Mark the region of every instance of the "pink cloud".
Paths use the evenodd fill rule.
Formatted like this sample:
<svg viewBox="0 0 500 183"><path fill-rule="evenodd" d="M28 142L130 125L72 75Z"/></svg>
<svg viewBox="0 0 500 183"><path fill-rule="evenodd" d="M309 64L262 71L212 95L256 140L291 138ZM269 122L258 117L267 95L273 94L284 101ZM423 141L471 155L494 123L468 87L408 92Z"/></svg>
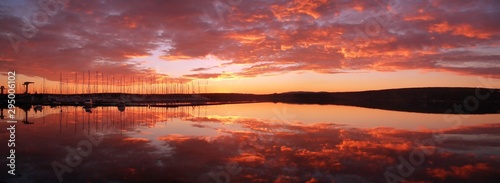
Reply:
<svg viewBox="0 0 500 183"><path fill-rule="evenodd" d="M164 49L161 58L168 60L179 60L205 57L209 55L224 60L230 60L232 64L254 64L236 75L243 77L252 77L269 74L296 71L312 71L322 73L336 73L348 70L364 70L395 71L409 69L418 69L444 71L470 75L492 75L500 78L500 67L497 63L498 52L494 53L481 52L482 48L498 50L500 43L500 29L499 14L494 7L498 7L498 2L484 1L475 3L448 1L424 1L401 3L390 0L373 2L359 1L326 1L320 0L298 1L243 1L238 4L229 4L223 1L228 8L222 13L213 6L214 1L188 1L147 2L100 1L70 2L55 16L51 17L48 24L38 28L36 35L21 45L19 53L15 54L8 38L0 42L0 65L3 71L11 67L31 76L42 76L56 81L59 73L83 72L87 70L101 70L111 74L146 75L155 73L132 59L142 56L151 56L153 51ZM23 12L1 11L0 34L4 37L13 33L20 35L23 24L20 14L30 15L31 11L27 9ZM213 78L224 73L211 73L210 69L197 68L184 75L191 78ZM468 63L489 64L489 68L479 68ZM459 59L454 54L456 49L469 50L460 53ZM10 3L5 3L1 6L8 10ZM265 62L268 68L256 67Z"/></svg>

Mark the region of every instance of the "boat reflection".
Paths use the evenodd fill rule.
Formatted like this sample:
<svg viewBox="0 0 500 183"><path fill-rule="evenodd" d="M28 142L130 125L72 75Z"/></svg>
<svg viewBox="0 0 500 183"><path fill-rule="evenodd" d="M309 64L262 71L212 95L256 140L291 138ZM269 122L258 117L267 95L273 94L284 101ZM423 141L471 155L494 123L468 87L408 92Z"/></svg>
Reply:
<svg viewBox="0 0 500 183"><path fill-rule="evenodd" d="M40 113L43 109L43 106L41 105L34 105L33 108L35 111L35 112L39 111Z"/></svg>
<svg viewBox="0 0 500 183"><path fill-rule="evenodd" d="M34 124L34 122L30 122L28 118L28 113L29 109L25 110L27 109L23 109L23 111L25 115L24 119L21 121L25 124Z"/></svg>
<svg viewBox="0 0 500 183"><path fill-rule="evenodd" d="M119 102L117 106L118 106L118 110L121 112L124 112L125 110L126 103L124 101L120 101L122 102Z"/></svg>
<svg viewBox="0 0 500 183"><path fill-rule="evenodd" d="M92 107L89 107L85 106L84 108L85 112L90 113L92 113Z"/></svg>

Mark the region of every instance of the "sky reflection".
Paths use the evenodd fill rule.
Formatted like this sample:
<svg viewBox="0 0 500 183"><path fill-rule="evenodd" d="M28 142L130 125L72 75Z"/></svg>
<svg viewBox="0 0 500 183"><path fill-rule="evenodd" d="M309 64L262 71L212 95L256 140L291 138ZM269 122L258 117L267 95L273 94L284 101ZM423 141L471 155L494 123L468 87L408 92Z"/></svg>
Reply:
<svg viewBox="0 0 500 183"><path fill-rule="evenodd" d="M297 110L297 105L265 103L261 104L229 105L175 108L149 108L127 107L125 112L119 112L116 107L97 107L89 114L80 107L44 108L42 112L28 111L28 120L34 124L18 124L16 134L17 145L16 150L16 170L21 176L14 178L1 175L0 179L10 182L37 182L43 179L50 183L58 180L51 165L54 161L64 163L67 155L66 146L74 148L88 135L105 134L101 144L93 147L89 156L83 157L82 163L63 175L64 182L205 182L225 181L227 177L232 182L386 182L384 174L388 171L400 176L409 182L490 182L498 177L500 162L500 125L498 115L474 115L467 118L462 125L455 127L432 114L405 113L361 108L338 106L299 105L303 110ZM400 156L408 161L413 151L432 152L423 156L423 163L417 166L410 176L404 177L398 174L397 165L401 164ZM421 124L395 125L387 117L383 117L385 113L404 124L425 118L428 123L445 123L433 126L440 130L432 130L428 128L412 128ZM348 116L358 119L352 110L365 112L362 116L372 117L372 121L390 121L375 126L371 124L349 123ZM8 134L4 129L0 134L4 140ZM7 152L6 146L2 146L1 153ZM25 115L19 110L19 120ZM321 120L320 116L331 116ZM426 141L432 144L418 144ZM423 118L413 118L421 114ZM338 114L337 123L333 120ZM2 122L2 129L7 126Z"/></svg>

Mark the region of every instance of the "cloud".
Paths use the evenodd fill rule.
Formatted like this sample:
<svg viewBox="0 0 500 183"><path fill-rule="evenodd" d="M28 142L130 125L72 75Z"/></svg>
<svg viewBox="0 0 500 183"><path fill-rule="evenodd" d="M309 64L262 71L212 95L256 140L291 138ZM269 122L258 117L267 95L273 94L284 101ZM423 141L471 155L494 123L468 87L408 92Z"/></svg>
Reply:
<svg viewBox="0 0 500 183"><path fill-rule="evenodd" d="M209 70L212 68L208 68L201 67L192 69L190 70L196 72Z"/></svg>
<svg viewBox="0 0 500 183"><path fill-rule="evenodd" d="M131 76L144 76L156 72L134 59L151 55L161 49L161 60L183 62L187 59L212 57L229 61L228 65L235 64L250 64L251 66L234 75L241 77L251 77L296 71L311 71L330 74L346 71L366 70L393 71L412 69L432 70L482 76L486 74L500 77L500 71L494 63L498 57L500 33L499 11L494 8L500 5L495 1L482 1L473 3L449 1L411 1L403 3L393 0L369 2L356 0L350 1L300 0L272 1L256 0L230 4L222 0L224 9L214 8L214 1L177 0L162 2L157 1L135 2L110 1L102 2L97 0L81 2L71 1L54 16L48 18L48 24L37 27L37 33L19 46L19 53L15 53L7 36L18 39L22 35L23 19L43 10L33 1L21 1L30 6L18 6L12 2L1 2L0 7L7 10L17 7L16 11L1 11L0 35L5 38L0 43L0 65L3 72L10 67L31 76L41 76L53 80L58 80L58 72L69 73L101 69L109 74L127 74ZM208 68L193 68L185 77L194 78L214 78L228 74L213 72ZM488 68L479 68L475 65L494 65ZM458 49L462 50L459 57L452 53ZM487 53L483 50L495 50Z"/></svg>
<svg viewBox="0 0 500 183"><path fill-rule="evenodd" d="M464 179L472 177L472 175L476 174L480 174L482 172L494 172L493 168L491 167L486 163L481 163L477 164L472 164L461 166L453 166L448 170L440 168L433 169L429 169L428 172L431 176L436 177L437 177L443 180L449 177L455 177L460 179Z"/></svg>

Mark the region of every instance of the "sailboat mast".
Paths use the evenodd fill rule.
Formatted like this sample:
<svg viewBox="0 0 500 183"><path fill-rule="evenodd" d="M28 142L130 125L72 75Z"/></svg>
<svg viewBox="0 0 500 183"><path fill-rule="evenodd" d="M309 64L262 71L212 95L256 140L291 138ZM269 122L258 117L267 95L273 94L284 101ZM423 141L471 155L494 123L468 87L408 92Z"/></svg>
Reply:
<svg viewBox="0 0 500 183"><path fill-rule="evenodd" d="M66 94L69 94L69 85L68 78L64 78L66 79Z"/></svg>
<svg viewBox="0 0 500 183"><path fill-rule="evenodd" d="M88 81L87 90L89 95L91 91L90 86L90 76L91 78L90 74L90 70L88 70Z"/></svg>
<svg viewBox="0 0 500 183"><path fill-rule="evenodd" d="M60 95L62 95L62 73L60 73Z"/></svg>
<svg viewBox="0 0 500 183"><path fill-rule="evenodd" d="M46 92L45 79L44 77L43 79L43 91L44 95Z"/></svg>
<svg viewBox="0 0 500 183"><path fill-rule="evenodd" d="M98 93L99 92L98 87L98 71L96 71L96 75L95 88L95 93Z"/></svg>
<svg viewBox="0 0 500 183"><path fill-rule="evenodd" d="M78 76L77 78L78 73L76 71L75 74L75 85L74 94L77 94L78 92Z"/></svg>

